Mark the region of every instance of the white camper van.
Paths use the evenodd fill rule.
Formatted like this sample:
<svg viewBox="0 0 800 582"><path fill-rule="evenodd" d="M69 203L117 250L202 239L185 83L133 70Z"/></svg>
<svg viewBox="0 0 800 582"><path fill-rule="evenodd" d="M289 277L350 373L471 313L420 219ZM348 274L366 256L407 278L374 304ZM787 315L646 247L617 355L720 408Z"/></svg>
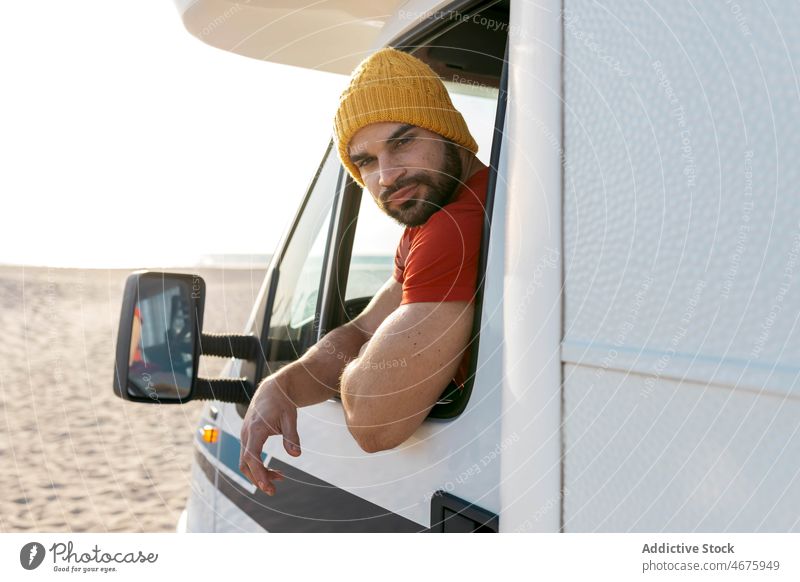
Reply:
<svg viewBox="0 0 800 582"><path fill-rule="evenodd" d="M388 277L398 236L347 174L330 146L272 260L245 330L229 336L202 335L204 292L200 277L140 272L128 280L120 325L114 388L119 397L153 404L207 399L194 444L193 484L181 528L187 531L495 531L506 532L685 531L795 531L800 529L800 263L799 130L800 6L789 2L755 7L746 2L537 1L329 0L301 8L277 1L175 0L187 30L205 42L248 57L345 74L370 52L387 45L412 52L440 74L480 145L479 158L491 167L474 327L471 378L463 391L447 391L412 438L395 449L368 455L353 441L336 398L298 411L303 454L290 458L278 437L267 440L263 459L286 476L273 497L258 491L239 471L240 431L250 394L265 376L300 355L325 333L356 316ZM224 379L196 378L199 355L229 356ZM141 367L143 357L162 368Z"/></svg>

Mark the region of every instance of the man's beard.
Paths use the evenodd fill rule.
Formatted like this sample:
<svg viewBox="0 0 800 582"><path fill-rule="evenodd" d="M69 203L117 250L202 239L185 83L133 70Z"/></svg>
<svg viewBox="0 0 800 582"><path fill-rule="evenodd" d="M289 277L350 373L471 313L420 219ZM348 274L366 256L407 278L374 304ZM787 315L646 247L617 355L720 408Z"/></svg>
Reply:
<svg viewBox="0 0 800 582"><path fill-rule="evenodd" d="M379 205L384 212L402 225L410 227L420 226L426 222L433 214L452 201L460 185L460 178L462 171L462 165L457 146L449 141L444 141L445 148L443 165L438 172L430 173L424 171L402 179L381 194ZM388 199L391 195L405 187L419 185L414 198L405 201L399 206L392 206ZM427 185L428 195L424 196L421 192Z"/></svg>

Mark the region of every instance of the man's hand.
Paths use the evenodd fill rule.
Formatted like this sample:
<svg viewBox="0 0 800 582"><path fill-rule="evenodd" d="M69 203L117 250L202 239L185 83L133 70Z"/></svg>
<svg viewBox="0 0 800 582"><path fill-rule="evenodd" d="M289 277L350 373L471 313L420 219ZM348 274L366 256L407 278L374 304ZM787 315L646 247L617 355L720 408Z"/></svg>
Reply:
<svg viewBox="0 0 800 582"><path fill-rule="evenodd" d="M269 495L276 493L273 481L284 478L279 472L265 468L261 458L262 447L270 436L283 435L284 447L289 455L297 457L301 454L299 437L297 431L297 409L326 401L338 393L339 380L345 364L363 354L369 344L369 339L384 319L398 307L403 289L391 276L362 313L352 321L331 331L296 361L287 365L261 383L249 406L242 425L241 436L240 471L252 482Z"/></svg>
<svg viewBox="0 0 800 582"><path fill-rule="evenodd" d="M242 473L268 495L274 495L275 487L272 481L284 479L280 472L266 468L261 458L262 449L268 437L276 435L283 435L284 447L288 454L296 457L301 454L299 436L297 432L297 407L286 394L285 388L280 387L281 383L289 383L285 376L280 380L273 375L262 382L248 408L241 430L241 449L239 466Z"/></svg>

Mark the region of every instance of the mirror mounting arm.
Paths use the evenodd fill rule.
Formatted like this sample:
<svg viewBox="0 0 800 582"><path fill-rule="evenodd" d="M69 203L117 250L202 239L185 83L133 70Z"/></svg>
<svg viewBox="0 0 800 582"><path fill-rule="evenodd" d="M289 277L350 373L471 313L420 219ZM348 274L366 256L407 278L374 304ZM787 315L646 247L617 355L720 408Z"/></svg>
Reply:
<svg viewBox="0 0 800 582"><path fill-rule="evenodd" d="M260 349L260 344L258 339L254 335L218 334L212 334L202 333L200 341L200 350L202 355L228 358L232 357L238 359L250 361L255 361L258 357Z"/></svg>
<svg viewBox="0 0 800 582"><path fill-rule="evenodd" d="M245 378L221 378L217 379L197 378L192 396L192 400L213 400L225 402L249 404L254 391L250 382Z"/></svg>

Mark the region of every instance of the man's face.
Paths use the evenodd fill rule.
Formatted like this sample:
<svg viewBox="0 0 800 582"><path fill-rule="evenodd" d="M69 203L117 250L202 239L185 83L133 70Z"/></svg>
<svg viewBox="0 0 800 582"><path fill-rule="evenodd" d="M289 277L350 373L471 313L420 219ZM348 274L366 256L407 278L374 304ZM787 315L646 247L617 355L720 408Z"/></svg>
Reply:
<svg viewBox="0 0 800 582"><path fill-rule="evenodd" d="M452 200L460 184L462 165L458 147L438 134L413 125L399 123L383 122L368 125L358 131L351 139L348 150L351 160L358 168L365 186L382 210L401 224L408 226L418 226L425 223L429 217Z"/></svg>

